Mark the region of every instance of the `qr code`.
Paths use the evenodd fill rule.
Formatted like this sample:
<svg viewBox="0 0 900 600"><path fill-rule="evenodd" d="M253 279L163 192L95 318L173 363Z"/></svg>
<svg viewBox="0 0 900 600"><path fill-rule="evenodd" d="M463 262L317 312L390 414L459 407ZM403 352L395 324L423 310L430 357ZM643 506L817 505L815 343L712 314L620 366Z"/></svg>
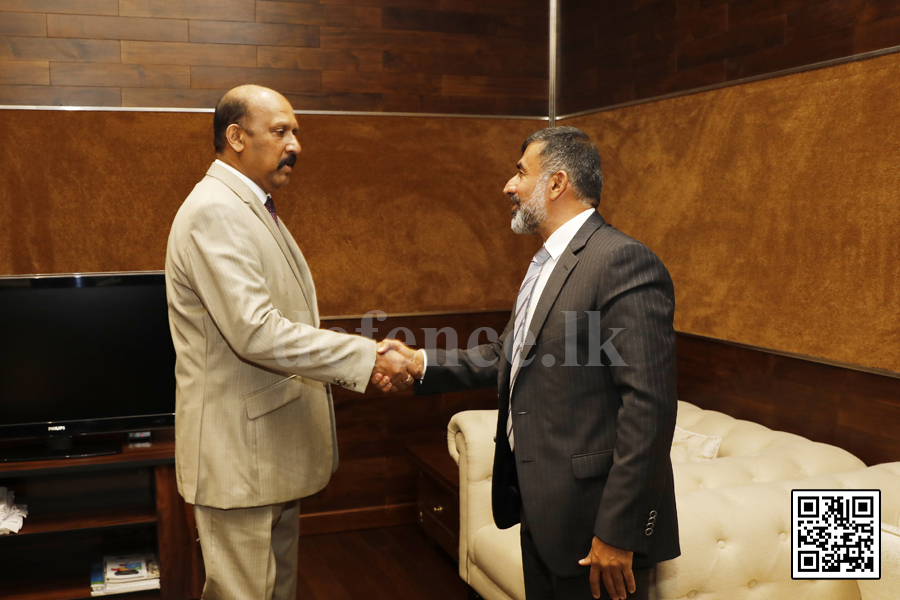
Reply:
<svg viewBox="0 0 900 600"><path fill-rule="evenodd" d="M792 490L792 578L797 579L880 579L880 490Z"/></svg>

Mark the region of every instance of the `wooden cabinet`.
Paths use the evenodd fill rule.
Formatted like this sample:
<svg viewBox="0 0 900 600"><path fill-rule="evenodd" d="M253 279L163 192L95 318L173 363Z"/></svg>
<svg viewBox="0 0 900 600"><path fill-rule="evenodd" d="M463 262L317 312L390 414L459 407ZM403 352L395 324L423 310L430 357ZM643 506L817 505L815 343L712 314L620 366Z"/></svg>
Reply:
<svg viewBox="0 0 900 600"><path fill-rule="evenodd" d="M418 521L429 537L455 560L459 559L459 487L458 466L449 454L446 442L441 443L412 445L407 448L417 469L417 487Z"/></svg>
<svg viewBox="0 0 900 600"><path fill-rule="evenodd" d="M199 598L204 577L192 510L177 494L174 465L174 431L168 429L154 432L152 443L125 447L121 454L88 458L6 463L0 464L0 485L14 491L16 504L27 504L29 514L20 533L0 536L0 597L18 600L64 600L90 597L90 566L104 554L152 551L158 553L161 573L161 590L128 594L122 598L176 600Z"/></svg>

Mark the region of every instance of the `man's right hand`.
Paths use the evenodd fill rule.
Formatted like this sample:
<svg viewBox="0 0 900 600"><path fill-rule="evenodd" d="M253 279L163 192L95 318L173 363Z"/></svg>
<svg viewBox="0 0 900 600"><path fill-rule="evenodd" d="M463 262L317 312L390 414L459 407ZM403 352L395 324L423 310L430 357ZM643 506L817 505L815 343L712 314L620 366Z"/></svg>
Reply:
<svg viewBox="0 0 900 600"><path fill-rule="evenodd" d="M386 339L377 345L376 360L371 381L383 392L394 391L401 391L413 383L415 379L420 378L424 369L424 359L420 352L416 352L397 340Z"/></svg>

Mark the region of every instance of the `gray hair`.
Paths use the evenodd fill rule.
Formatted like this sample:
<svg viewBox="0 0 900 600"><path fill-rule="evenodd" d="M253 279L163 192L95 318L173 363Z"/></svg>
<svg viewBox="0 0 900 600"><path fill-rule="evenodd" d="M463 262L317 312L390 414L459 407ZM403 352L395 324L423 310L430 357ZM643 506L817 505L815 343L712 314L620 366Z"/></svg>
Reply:
<svg viewBox="0 0 900 600"><path fill-rule="evenodd" d="M552 174L563 170L567 173L577 199L586 205L596 208L599 204L603 181L600 156L595 146L586 133L574 127L560 126L544 128L533 133L524 141L522 147L523 154L531 143L538 142L544 143L539 153L542 174Z"/></svg>

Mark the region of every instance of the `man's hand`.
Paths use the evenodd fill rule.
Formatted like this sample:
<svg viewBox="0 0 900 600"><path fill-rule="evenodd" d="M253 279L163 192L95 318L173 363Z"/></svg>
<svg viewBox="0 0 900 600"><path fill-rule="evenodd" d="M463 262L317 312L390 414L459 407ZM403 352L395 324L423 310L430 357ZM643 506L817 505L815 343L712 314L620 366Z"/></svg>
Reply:
<svg viewBox="0 0 900 600"><path fill-rule="evenodd" d="M632 568L633 552L619 549L607 544L595 536L592 542L592 547L588 556L578 562L581 566L590 566L590 582L593 598L600 598L601 594L600 581L601 577L606 588L612 600L626 600L626 587L629 594L633 594L636 589Z"/></svg>
<svg viewBox="0 0 900 600"><path fill-rule="evenodd" d="M377 349L376 361L371 381L383 392L394 391L401 391L412 384L414 380L420 377L424 368L424 360L420 352L416 352L397 340L387 339L378 344Z"/></svg>

